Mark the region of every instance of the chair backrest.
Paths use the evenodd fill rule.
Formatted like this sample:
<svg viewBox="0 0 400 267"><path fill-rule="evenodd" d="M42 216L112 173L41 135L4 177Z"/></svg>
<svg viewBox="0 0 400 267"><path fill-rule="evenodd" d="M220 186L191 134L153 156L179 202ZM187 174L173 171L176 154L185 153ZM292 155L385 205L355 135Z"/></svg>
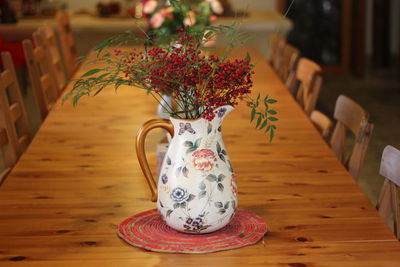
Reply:
<svg viewBox="0 0 400 267"><path fill-rule="evenodd" d="M313 110L310 116L310 118L311 120L315 126L324 138L327 142L333 125L331 120L324 114L317 110Z"/></svg>
<svg viewBox="0 0 400 267"><path fill-rule="evenodd" d="M21 154L25 151L29 144L30 140L30 134L27 116L14 66L9 51L1 53L4 69L0 76L0 146L2 149L6 170L0 175L0 184L4 177L15 163Z"/></svg>
<svg viewBox="0 0 400 267"><path fill-rule="evenodd" d="M337 120L330 142L331 147L339 159L347 168L354 178L357 180L359 176L370 140L374 126L368 122L369 114L358 104L351 99L343 95L340 95L337 100L334 113L334 119ZM346 156L345 146L347 135L347 131L349 131L355 136L355 143L349 157Z"/></svg>
<svg viewBox="0 0 400 267"><path fill-rule="evenodd" d="M377 206L377 208L380 214L386 221L390 221L390 216L393 215L394 231L396 236L399 241L400 239L400 206L398 192L398 187L400 187L400 151L392 146L386 146L383 153L382 158L380 169L380 174L386 178L382 187Z"/></svg>
<svg viewBox="0 0 400 267"><path fill-rule="evenodd" d="M44 47L38 44L34 47L31 40L24 40L23 43L24 52L28 68L32 86L35 92L36 98L39 106L40 112L42 119L46 117L49 111L58 97L58 91L53 78L52 79L51 66L47 59Z"/></svg>
<svg viewBox="0 0 400 267"><path fill-rule="evenodd" d="M310 115L315 108L318 98L320 90L322 84L321 67L316 63L306 58L300 58L297 67L296 74L296 78L299 82L299 87L297 93L297 100L304 110L307 115Z"/></svg>
<svg viewBox="0 0 400 267"><path fill-rule="evenodd" d="M58 11L56 15L57 26L57 30L59 35L60 40L60 44L68 78L72 77L77 67L77 54L75 42L72 31L69 16L66 11Z"/></svg>
<svg viewBox="0 0 400 267"><path fill-rule="evenodd" d="M66 72L63 65L59 50L55 33L52 27L48 25L44 25L39 28L33 35L35 42L40 46L44 47L47 59L50 62L52 77L54 77L57 88L60 94L64 88L66 84Z"/></svg>
<svg viewBox="0 0 400 267"><path fill-rule="evenodd" d="M281 79L286 83L286 82L291 74L295 77L295 74L298 61L300 57L300 53L298 49L289 44L285 44L281 60L279 67L278 73Z"/></svg>
<svg viewBox="0 0 400 267"><path fill-rule="evenodd" d="M267 60L271 65L274 69L276 71L278 71L280 65L282 60L283 52L286 42L286 40L281 36L277 34L274 34L271 38L270 46L268 55Z"/></svg>

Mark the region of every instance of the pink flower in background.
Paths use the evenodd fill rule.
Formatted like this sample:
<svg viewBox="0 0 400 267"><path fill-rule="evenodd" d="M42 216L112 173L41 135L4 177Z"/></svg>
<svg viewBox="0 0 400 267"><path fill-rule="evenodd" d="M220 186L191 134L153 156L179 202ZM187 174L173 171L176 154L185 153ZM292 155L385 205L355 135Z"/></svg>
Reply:
<svg viewBox="0 0 400 267"><path fill-rule="evenodd" d="M158 4L156 0L149 0L145 2L144 1L143 8L143 13L148 14L150 14L154 12Z"/></svg>
<svg viewBox="0 0 400 267"><path fill-rule="evenodd" d="M212 150L208 149L201 149L196 151L192 154L193 158L192 160L193 166L194 168L201 171L208 171L212 170L217 159L214 152Z"/></svg>
<svg viewBox="0 0 400 267"><path fill-rule="evenodd" d="M161 13L157 13L153 15L150 20L150 24L152 28L158 28L164 23L165 19L165 18Z"/></svg>
<svg viewBox="0 0 400 267"><path fill-rule="evenodd" d="M209 17L210 21L215 21L219 18L215 15L212 15Z"/></svg>
<svg viewBox="0 0 400 267"><path fill-rule="evenodd" d="M195 25L196 21L196 15L193 11L189 11L187 14L186 18L184 20L184 25L188 27Z"/></svg>
<svg viewBox="0 0 400 267"><path fill-rule="evenodd" d="M164 16L167 19L172 19L174 18L173 13L174 10L173 7L167 7L169 8L164 8L160 10L160 14Z"/></svg>
<svg viewBox="0 0 400 267"><path fill-rule="evenodd" d="M224 10L222 5L221 4L218 0L207 0L211 5L211 7L214 13L218 14L222 14Z"/></svg>

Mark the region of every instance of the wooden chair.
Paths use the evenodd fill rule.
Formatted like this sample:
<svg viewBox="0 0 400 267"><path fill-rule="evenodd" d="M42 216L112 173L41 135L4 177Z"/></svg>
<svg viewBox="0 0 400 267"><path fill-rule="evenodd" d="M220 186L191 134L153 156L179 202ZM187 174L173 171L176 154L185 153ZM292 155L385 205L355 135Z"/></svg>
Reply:
<svg viewBox="0 0 400 267"><path fill-rule="evenodd" d="M1 53L4 69L0 76L0 146L2 149L4 161L6 168L0 175L0 185L4 179L21 154L26 150L30 142L30 135L28 121L15 70L10 53L8 52Z"/></svg>
<svg viewBox="0 0 400 267"><path fill-rule="evenodd" d="M282 60L283 52L286 42L284 38L277 34L274 34L271 39L269 52L268 55L267 60L271 65L276 72L277 70L278 72L280 63Z"/></svg>
<svg viewBox="0 0 400 267"><path fill-rule="evenodd" d="M332 127L332 121L324 114L319 111L315 110L311 112L310 118L311 120L314 125L318 130L324 138L326 140L328 140Z"/></svg>
<svg viewBox="0 0 400 267"><path fill-rule="evenodd" d="M58 96L59 91L52 77L51 66L50 62L48 62L45 51L45 48L38 43L34 48L31 40L24 40L23 43L24 52L29 72L31 83L34 90L37 101L42 119L44 119L55 102Z"/></svg>
<svg viewBox="0 0 400 267"><path fill-rule="evenodd" d="M373 130L373 124L368 122L369 114L358 104L349 98L343 95L340 95L337 100L334 113L334 118L337 122L330 140L330 144L333 150L339 159L346 167L355 180L357 180L359 176L368 147L370 138ZM355 143L349 157L346 157L345 145L346 141L346 133L348 129L355 137Z"/></svg>
<svg viewBox="0 0 400 267"><path fill-rule="evenodd" d="M391 215L393 215L393 226L394 232L398 240L400 240L400 205L399 200L398 187L400 187L400 151L392 146L386 146L383 153L382 158L380 170L380 174L386 178L382 187L377 206L379 213L387 222L391 220Z"/></svg>
<svg viewBox="0 0 400 267"><path fill-rule="evenodd" d="M297 66L296 74L296 78L299 82L299 85L296 98L297 100L303 108L306 114L310 115L315 108L318 98L320 90L322 84L321 67L314 62L306 58L301 58ZM294 94L294 92L291 93Z"/></svg>
<svg viewBox="0 0 400 267"><path fill-rule="evenodd" d="M56 17L57 25L57 29L59 36L60 42L63 58L67 72L67 77L70 78L74 73L77 67L77 54L75 42L71 28L68 12L64 11L58 11Z"/></svg>
<svg viewBox="0 0 400 267"><path fill-rule="evenodd" d="M289 77L289 75L295 76L296 69L298 61L300 57L300 53L298 49L287 43L284 47L282 57L279 66L278 74L282 80L286 83Z"/></svg>
<svg viewBox="0 0 400 267"><path fill-rule="evenodd" d="M44 48L47 58L50 63L50 70L55 81L59 94L63 90L66 84L66 74L65 76L66 71L64 69L60 54L59 48L58 48L56 36L53 29L48 25L44 25L37 30L33 35L35 42L36 43Z"/></svg>

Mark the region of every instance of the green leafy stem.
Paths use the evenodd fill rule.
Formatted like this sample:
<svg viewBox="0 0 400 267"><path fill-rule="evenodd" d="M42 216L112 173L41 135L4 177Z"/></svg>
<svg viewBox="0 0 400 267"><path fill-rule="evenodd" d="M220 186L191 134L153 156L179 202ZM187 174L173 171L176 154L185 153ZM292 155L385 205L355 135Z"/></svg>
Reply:
<svg viewBox="0 0 400 267"><path fill-rule="evenodd" d="M269 107L277 102L277 100L268 97L268 94L264 99L263 104L260 105L261 96L259 93L255 101L251 97L247 97L247 103L251 110L250 116L251 122L256 122L256 129L263 130L265 128L264 133L268 135L270 143L273 139L274 138L277 127L275 123L279 119L274 115L277 115L277 111Z"/></svg>

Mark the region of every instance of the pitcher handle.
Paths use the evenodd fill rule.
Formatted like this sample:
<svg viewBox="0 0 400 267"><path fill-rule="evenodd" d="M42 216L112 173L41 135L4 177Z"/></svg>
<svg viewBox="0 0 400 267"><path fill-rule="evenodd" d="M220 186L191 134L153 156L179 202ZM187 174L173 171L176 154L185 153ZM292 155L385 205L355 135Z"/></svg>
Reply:
<svg viewBox="0 0 400 267"><path fill-rule="evenodd" d="M152 203L157 201L157 185L151 172L150 169L145 152L145 140L148 133L153 129L158 128L162 128L166 130L173 136L174 134L174 129L173 125L169 120L161 119L152 119L154 120L147 121L139 130L136 137L136 151L138 159L140 166L149 186L152 195L151 199Z"/></svg>

